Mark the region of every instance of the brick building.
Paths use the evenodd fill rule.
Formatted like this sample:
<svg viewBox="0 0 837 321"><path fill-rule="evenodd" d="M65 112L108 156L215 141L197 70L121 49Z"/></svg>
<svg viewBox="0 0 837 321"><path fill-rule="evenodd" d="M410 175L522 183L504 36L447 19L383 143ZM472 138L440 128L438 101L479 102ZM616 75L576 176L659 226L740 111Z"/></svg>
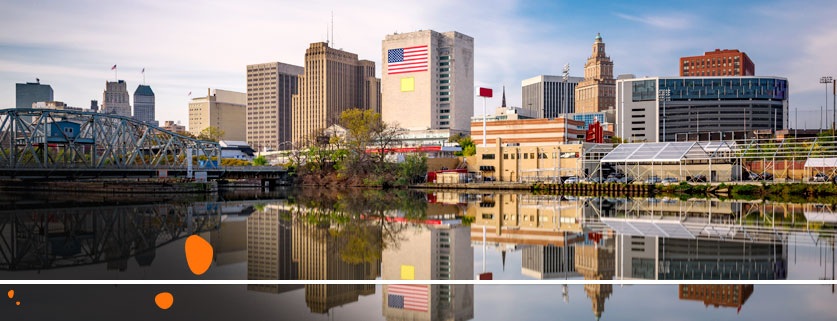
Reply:
<svg viewBox="0 0 837 321"><path fill-rule="evenodd" d="M724 49L724 50L717 49L714 51L710 51L701 56L681 57L679 65L680 72L680 76L751 76L755 75L755 66L746 53L735 50Z"/></svg>

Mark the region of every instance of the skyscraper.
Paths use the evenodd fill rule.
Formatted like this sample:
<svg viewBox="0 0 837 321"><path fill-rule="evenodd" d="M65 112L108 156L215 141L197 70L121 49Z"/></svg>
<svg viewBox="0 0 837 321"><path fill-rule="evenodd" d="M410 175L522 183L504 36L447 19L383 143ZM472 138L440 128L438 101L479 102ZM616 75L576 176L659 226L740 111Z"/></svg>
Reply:
<svg viewBox="0 0 837 321"><path fill-rule="evenodd" d="M563 77L559 76L540 75L532 78L526 79L522 81L522 108L528 110L539 118L556 118L562 116L562 114L575 112L575 89L578 84L584 80L580 77L569 77L565 83Z"/></svg>
<svg viewBox="0 0 837 321"><path fill-rule="evenodd" d="M615 81L613 75L613 63L605 52L605 45L600 34L596 35L592 49L592 56L588 58L585 67L585 79L577 85L575 97L575 112L581 113L596 112L615 108Z"/></svg>
<svg viewBox="0 0 837 321"><path fill-rule="evenodd" d="M156 125L155 116L155 96L150 86L146 85L139 85L134 93L134 118L140 121Z"/></svg>
<svg viewBox="0 0 837 321"><path fill-rule="evenodd" d="M247 123L246 128L248 144L257 150L274 149L286 149L290 148L289 144L282 144L292 139L292 95L297 94L298 76L304 73L303 67L276 62L247 65Z"/></svg>
<svg viewBox="0 0 837 321"><path fill-rule="evenodd" d="M325 42L317 42L310 45L306 52L304 74L298 77L298 94L292 95L292 141L299 142L308 138L318 130L322 130L336 123L343 111L351 109L369 109L377 112L381 111L380 96L380 79L375 77L375 67L374 62L367 60L359 60L356 54L332 48Z"/></svg>
<svg viewBox="0 0 837 321"><path fill-rule="evenodd" d="M119 80L114 82L106 81L106 88L103 94L102 112L108 114L113 114L130 117L131 115L131 108L129 98L129 93L127 90L127 83L123 80Z"/></svg>
<svg viewBox="0 0 837 321"><path fill-rule="evenodd" d="M42 84L38 81L36 82L16 83L16 99L15 108L32 108L32 104L38 102L54 101L53 90L49 84Z"/></svg>
<svg viewBox="0 0 837 321"><path fill-rule="evenodd" d="M387 122L397 122L401 127L413 130L438 129L449 129L453 132L469 132L474 109L474 38L454 31L441 33L429 30L408 33L387 35L382 44L382 78L383 120Z"/></svg>

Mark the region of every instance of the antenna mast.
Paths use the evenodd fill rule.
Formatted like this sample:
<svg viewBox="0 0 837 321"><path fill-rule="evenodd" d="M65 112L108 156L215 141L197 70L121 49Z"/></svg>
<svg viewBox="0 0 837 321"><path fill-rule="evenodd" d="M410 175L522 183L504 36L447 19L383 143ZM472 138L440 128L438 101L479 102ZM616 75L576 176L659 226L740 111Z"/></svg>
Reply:
<svg viewBox="0 0 837 321"><path fill-rule="evenodd" d="M331 39L332 47L335 47L333 42L334 36L334 28L333 13L333 9L331 12Z"/></svg>

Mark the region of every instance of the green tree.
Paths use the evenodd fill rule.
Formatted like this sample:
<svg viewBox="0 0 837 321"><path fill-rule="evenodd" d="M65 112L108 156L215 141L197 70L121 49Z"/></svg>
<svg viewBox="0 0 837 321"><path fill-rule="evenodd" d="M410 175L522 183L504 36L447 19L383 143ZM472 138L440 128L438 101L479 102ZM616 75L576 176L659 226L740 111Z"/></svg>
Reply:
<svg viewBox="0 0 837 321"><path fill-rule="evenodd" d="M264 156L259 156L253 159L253 165L258 166L266 166L270 164Z"/></svg>
<svg viewBox="0 0 837 321"><path fill-rule="evenodd" d="M470 136L465 136L459 134L450 137L449 141L458 143L463 150L455 153L456 156L471 156L476 154L476 147Z"/></svg>
<svg viewBox="0 0 837 321"><path fill-rule="evenodd" d="M402 163L399 164L399 183L402 185L415 183L419 181L426 175L428 167L427 166L427 157L423 155L413 154L409 154Z"/></svg>
<svg viewBox="0 0 837 321"><path fill-rule="evenodd" d="M216 142L222 139L225 135L225 131L224 131L217 127L209 126L201 131L198 139L209 141L213 141Z"/></svg>

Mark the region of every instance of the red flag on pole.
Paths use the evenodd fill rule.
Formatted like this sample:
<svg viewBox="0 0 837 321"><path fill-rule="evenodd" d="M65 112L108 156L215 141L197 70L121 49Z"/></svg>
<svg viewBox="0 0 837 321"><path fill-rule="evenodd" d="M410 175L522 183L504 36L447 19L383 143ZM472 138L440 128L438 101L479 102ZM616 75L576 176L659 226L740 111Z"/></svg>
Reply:
<svg viewBox="0 0 837 321"><path fill-rule="evenodd" d="M111 70L115 70L117 67L116 63L114 66L113 64L113 68L112 66Z"/></svg>

